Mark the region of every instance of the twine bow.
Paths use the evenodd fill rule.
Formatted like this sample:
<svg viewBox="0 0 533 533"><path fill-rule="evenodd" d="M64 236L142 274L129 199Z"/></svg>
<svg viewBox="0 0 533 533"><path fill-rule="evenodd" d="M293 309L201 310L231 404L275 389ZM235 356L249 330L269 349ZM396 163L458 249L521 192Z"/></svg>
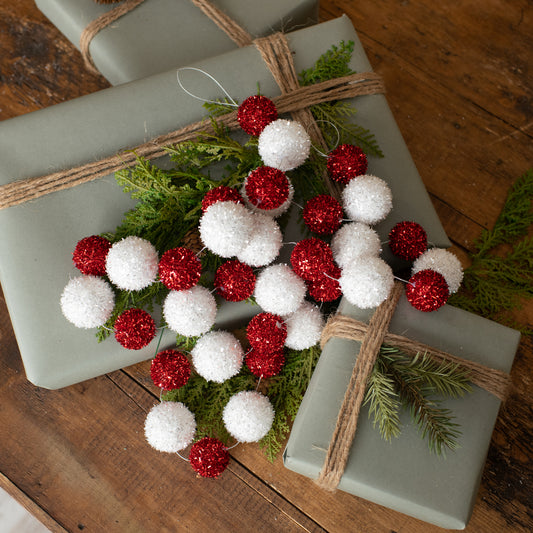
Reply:
<svg viewBox="0 0 533 533"><path fill-rule="evenodd" d="M388 328L403 289L403 283L395 282L391 295L377 308L368 325L364 323L342 315L336 315L330 318L323 331L321 341L322 349L331 337L339 337L351 340L361 341L361 346L338 416L335 428L329 445L324 464L316 482L320 487L331 491L335 490L343 474L357 427L358 417L365 393L366 385L379 353L382 344L395 347L414 357L421 352L439 362L446 360L457 364L468 371L470 380L473 384L480 386L503 401L510 385L510 378L508 374L450 354L402 336L389 333Z"/></svg>

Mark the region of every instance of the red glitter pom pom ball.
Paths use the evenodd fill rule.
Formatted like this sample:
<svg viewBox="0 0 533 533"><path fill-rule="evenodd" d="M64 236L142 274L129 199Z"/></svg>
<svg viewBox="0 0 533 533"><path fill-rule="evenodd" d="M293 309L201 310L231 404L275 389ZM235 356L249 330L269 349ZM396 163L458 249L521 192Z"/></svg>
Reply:
<svg viewBox="0 0 533 533"><path fill-rule="evenodd" d="M253 317L250 321L247 328L247 337L250 344L253 349L260 353L271 353L282 349L284 345L287 335L287 326L280 316L263 312Z"/></svg>
<svg viewBox="0 0 533 533"><path fill-rule="evenodd" d="M256 277L252 268L248 265L237 260L232 260L224 263L216 271L214 283L218 294L228 301L236 302L244 300L250 297L253 293L255 286Z"/></svg>
<svg viewBox="0 0 533 533"><path fill-rule="evenodd" d="M313 238L305 239L296 244L291 254L291 264L295 273L303 279L307 281L313 281L324 274L324 272L329 271L334 266L332 250L326 242L314 237Z"/></svg>
<svg viewBox="0 0 533 533"><path fill-rule="evenodd" d="M106 274L106 260L107 254L112 244L106 239L97 235L93 235L82 239L78 242L73 253L73 261L77 269L82 273L86 275L102 276Z"/></svg>
<svg viewBox="0 0 533 533"><path fill-rule="evenodd" d="M154 385L164 390L171 390L180 388L187 383L190 377L191 370L191 366L189 361L184 354L176 350L169 349L158 353L152 361L150 371L150 375Z"/></svg>
<svg viewBox="0 0 533 533"><path fill-rule="evenodd" d="M189 461L194 471L202 477L211 478L216 478L228 467L230 456L226 446L222 442L217 439L208 437L204 437L192 445L189 456Z"/></svg>
<svg viewBox="0 0 533 533"><path fill-rule="evenodd" d="M164 253L160 260L158 268L160 280L168 289L180 291L189 289L196 285L201 275L201 263L193 251L183 247L179 247L171 249Z"/></svg>
<svg viewBox="0 0 533 533"><path fill-rule="evenodd" d="M202 200L202 212L204 212L213 204L219 201L231 201L235 203L239 203L244 205L244 201L240 193L236 190L232 188L222 185L212 189L207 192Z"/></svg>
<svg viewBox="0 0 533 533"><path fill-rule="evenodd" d="M249 97L242 102L238 109L237 117L239 124L244 131L249 134L258 137L265 127L278 118L277 110L275 105L271 100L264 96L259 95L255 95Z"/></svg>
<svg viewBox="0 0 533 533"><path fill-rule="evenodd" d="M271 210L279 207L288 199L290 190L288 178L281 170L266 166L260 166L251 172L248 176L245 183L245 190L248 201L255 207L264 210Z"/></svg>
<svg viewBox="0 0 533 533"><path fill-rule="evenodd" d="M404 221L395 225L389 233L389 246L393 254L402 259L410 261L417 259L427 248L427 236L425 231L422 226L417 223L408 221Z"/></svg>
<svg viewBox="0 0 533 533"><path fill-rule="evenodd" d="M341 275L341 269L334 264L329 267L328 271L318 276L312 281L307 281L307 285L309 294L315 301L322 302L331 302L337 300L342 295L342 291L340 287L339 281L338 281Z"/></svg>
<svg viewBox="0 0 533 533"><path fill-rule="evenodd" d="M245 362L249 369L255 376L265 378L271 377L279 374L285 362L285 357L282 350L276 351L269 353L262 353L252 349L246 357Z"/></svg>
<svg viewBox="0 0 533 533"><path fill-rule="evenodd" d="M141 309L133 308L125 311L117 318L114 327L116 340L125 348L135 350L141 349L149 344L155 336L155 323L151 316L145 311Z"/></svg>
<svg viewBox="0 0 533 533"><path fill-rule="evenodd" d="M435 271L428 269L417 272L412 276L406 286L406 297L410 304L418 310L425 312L430 312L439 308L445 304L449 296L449 288L443 275Z"/></svg>
<svg viewBox="0 0 533 533"><path fill-rule="evenodd" d="M357 176L366 174L368 165L367 158L363 151L358 147L350 144L344 144L339 146L329 154L327 162L328 173L333 180L343 184L345 184Z"/></svg>
<svg viewBox="0 0 533 533"><path fill-rule="evenodd" d="M303 213L303 218L306 225L313 232L322 235L329 235L334 233L341 225L343 217L343 211L341 206L337 200L331 196L323 194L310 199L305 206Z"/></svg>

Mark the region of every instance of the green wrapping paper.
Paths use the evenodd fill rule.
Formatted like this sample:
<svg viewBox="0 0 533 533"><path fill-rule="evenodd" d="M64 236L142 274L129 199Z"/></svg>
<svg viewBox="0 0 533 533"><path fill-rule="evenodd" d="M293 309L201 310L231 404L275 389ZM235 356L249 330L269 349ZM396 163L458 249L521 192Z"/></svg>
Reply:
<svg viewBox="0 0 533 533"><path fill-rule="evenodd" d="M151 358L155 355L157 339L144 349L137 351L124 350L112 337L98 345L93 330L78 330L62 316L59 304L60 295L69 278L78 275L72 264L71 255L77 242L85 236L114 230L133 203L116 184L112 175L98 180L0 211L0 278L28 379L36 385L49 388L59 388ZM0 184L71 167L99 159L201 119L206 114L201 102L184 93L176 83L176 71L164 73L109 89L0 123ZM397 222L408 217L425 226L430 242L442 247L449 246L448 241L383 95L358 97L354 103L357 107L357 123L372 130L386 156L382 159L370 158L368 171L387 180L393 193L395 209L377 228L384 242L390 230ZM275 98L280 92L255 47L250 46L195 64L215 78L239 102L256 91L259 82L262 94ZM360 72L369 70L370 66L348 17L341 18L289 34L288 39L293 55L297 72L312 66L320 55L342 40L356 42L351 67ZM256 309L248 304L224 304L218 309L217 326L245 325ZM212 99L221 96L218 88L204 76L185 70L182 78L188 90L197 95ZM165 331L160 345L161 349L172 346L176 339L171 332ZM285 234L285 242L292 241L291 235Z"/></svg>
<svg viewBox="0 0 533 533"><path fill-rule="evenodd" d="M346 467L338 488L379 504L445 528L462 529L466 526L474 505L490 441L500 405L498 398L474 385L473 392L462 398L448 400L441 405L451 410L462 431L457 451L448 451L445 458L430 453L427 442L422 439L407 412L402 418L402 434L390 442L384 441L368 416L368 407L363 407L359 416L357 429ZM340 408L360 346L359 342L334 337L325 345L295 421L284 454L284 463L287 468L316 480L322 467ZM392 319L389 331L455 355L509 373L520 337L518 332L454 307L446 306L432 313L423 313L412 308L403 295ZM338 312L366 323L374 311L358 309L342 299Z"/></svg>
<svg viewBox="0 0 533 533"><path fill-rule="evenodd" d="M90 53L97 68L111 84L116 85L166 71L173 68L190 64L234 49L238 46L189 0L145 0L142 4L99 32L91 42ZM213 0L213 4L229 16L250 33L253 38L265 36L276 31L289 31L316 23L318 19L318 0ZM98 4L93 0L36 0L36 5L63 34L78 48L82 32L88 24L102 14L114 8L118 4Z"/></svg>

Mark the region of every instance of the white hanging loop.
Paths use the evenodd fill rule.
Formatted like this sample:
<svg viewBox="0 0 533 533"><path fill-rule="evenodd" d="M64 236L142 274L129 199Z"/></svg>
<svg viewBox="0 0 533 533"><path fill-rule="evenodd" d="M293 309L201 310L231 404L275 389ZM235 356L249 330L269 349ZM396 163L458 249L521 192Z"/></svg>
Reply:
<svg viewBox="0 0 533 533"><path fill-rule="evenodd" d="M334 146L332 150L336 149L338 147L340 140L340 133L336 125L333 123L329 121L325 120L318 120L315 122L322 122L330 124L335 130L337 134L337 139ZM324 153L315 146L313 146L313 147L318 154L326 158L329 157L327 156L329 155Z"/></svg>
<svg viewBox="0 0 533 533"><path fill-rule="evenodd" d="M178 84L183 91L190 96L201 101L214 104L226 105L232 107L238 107L238 105L228 92L225 89L214 77L205 71L201 69L194 67L184 67L177 69L176 75ZM207 77L213 81L223 92L230 101L230 103L206 99L198 96L192 93L185 88L180 78L180 72L185 70L190 70L199 72Z"/></svg>

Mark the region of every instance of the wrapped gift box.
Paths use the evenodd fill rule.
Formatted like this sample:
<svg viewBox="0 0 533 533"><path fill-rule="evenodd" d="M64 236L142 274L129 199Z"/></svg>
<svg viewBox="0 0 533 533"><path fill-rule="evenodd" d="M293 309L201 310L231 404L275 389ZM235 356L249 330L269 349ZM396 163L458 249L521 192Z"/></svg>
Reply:
<svg viewBox="0 0 533 533"><path fill-rule="evenodd" d="M0 277L28 379L38 386L57 389L155 356L156 340L140 351L125 350L112 338L98 345L93 330L78 330L63 318L58 302L61 293L70 276L78 275L71 262L71 254L78 240L86 236L114 230L132 203L110 176L0 211ZM0 123L0 184L79 165L104 157L201 119L206 114L202 103L186 94L176 84L176 71L171 71L112 88ZM374 132L386 157L380 159L370 158L369 171L388 181L393 192L395 209L377 228L385 242L393 225L405 218L417 221L426 228L430 241L439 246L448 247L448 241L383 95L361 96L354 103L357 107L357 122ZM240 101L257 91L258 81L263 94L273 97L281 93L254 46L236 50L196 65L216 78L233 97ZM342 40L356 42L351 67L360 72L369 70L370 66L348 17L342 18L291 33L288 37L297 72L312 66L320 55ZM198 73L184 70L183 80L193 93L211 98L220 96L216 87ZM217 317L221 327L241 317L243 326L253 307L248 304L223 305ZM167 331L160 346L172 346L174 335Z"/></svg>
<svg viewBox="0 0 533 533"><path fill-rule="evenodd" d="M500 405L500 400L474 385L473 392L462 398L447 400L441 405L453 411L462 432L457 451L447 451L446 458L430 453L427 442L422 439L407 413L402 417L403 427L401 435L390 442L384 441L368 416L368 407L363 407L359 416L357 429L346 468L337 488L444 528L462 529L466 526L474 505L493 429ZM284 455L284 465L290 469L316 480L321 471L340 408L360 346L359 342L334 337L325 346L295 421ZM520 336L518 332L454 307L446 306L430 314L414 310L403 295L390 324L389 331L447 352L509 373ZM338 312L367 323L373 311L358 309L342 299Z"/></svg>
<svg viewBox="0 0 533 533"><path fill-rule="evenodd" d="M237 45L198 8L188 0L145 0L142 4L99 32L90 43L90 52L97 69L114 85L123 83L166 71L172 68L189 64L235 49ZM213 4L247 30L253 38L264 36L276 31L289 31L316 23L318 19L318 0L214 0ZM104 13L114 8L117 4L98 4L93 0L36 0L37 6L60 31L78 48L83 30L92 21Z"/></svg>

